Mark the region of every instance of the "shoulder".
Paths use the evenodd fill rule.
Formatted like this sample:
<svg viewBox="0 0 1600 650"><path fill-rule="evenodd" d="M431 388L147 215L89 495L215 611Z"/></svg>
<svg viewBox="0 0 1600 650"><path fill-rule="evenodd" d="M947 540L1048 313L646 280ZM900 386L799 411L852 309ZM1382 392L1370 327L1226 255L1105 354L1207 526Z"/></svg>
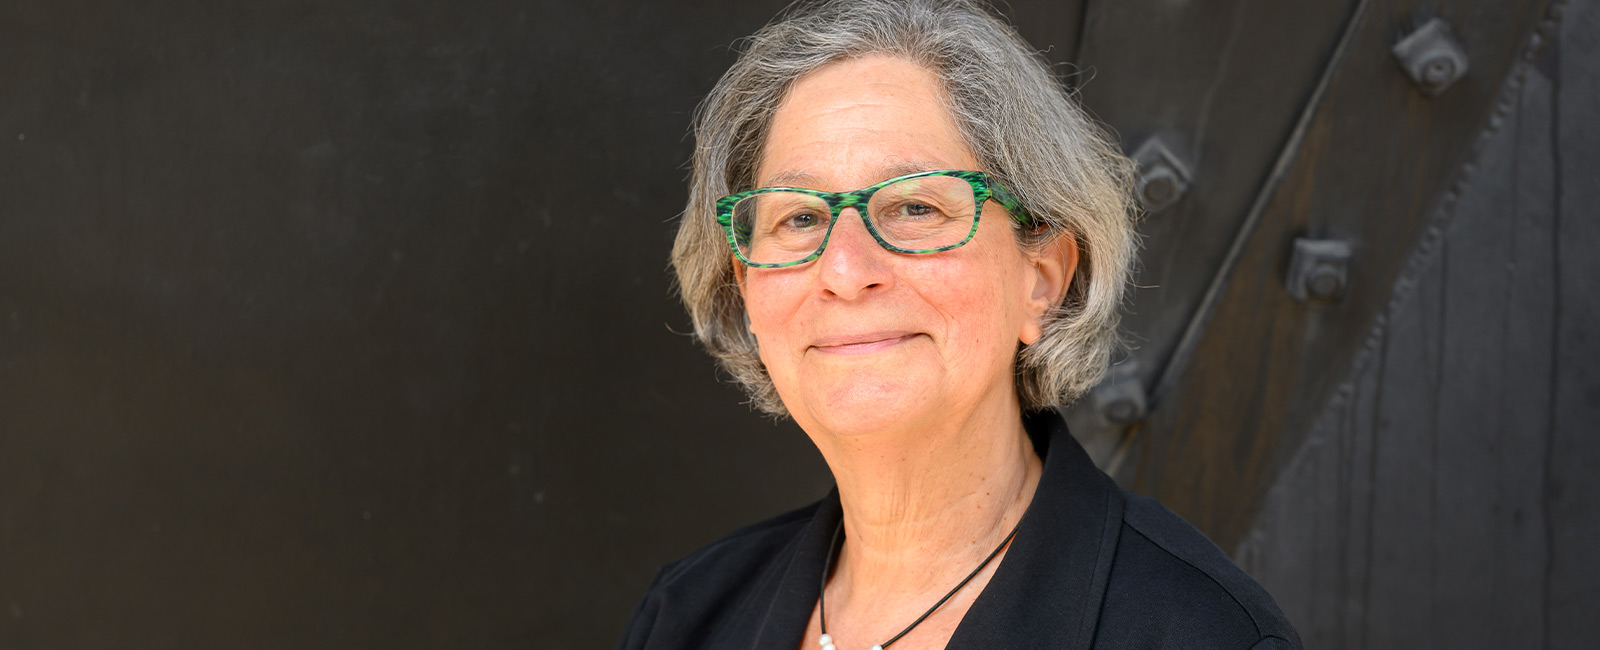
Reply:
<svg viewBox="0 0 1600 650"><path fill-rule="evenodd" d="M661 567L634 612L618 648L717 647L716 636L742 627L740 621L749 622L768 605L800 535L820 505L820 501L737 530Z"/></svg>
<svg viewBox="0 0 1600 650"><path fill-rule="evenodd" d="M1123 524L1107 586L1096 647L1195 647L1198 640L1206 647L1229 648L1301 648L1297 634L1268 594L1198 530L1154 500L1124 492Z"/></svg>

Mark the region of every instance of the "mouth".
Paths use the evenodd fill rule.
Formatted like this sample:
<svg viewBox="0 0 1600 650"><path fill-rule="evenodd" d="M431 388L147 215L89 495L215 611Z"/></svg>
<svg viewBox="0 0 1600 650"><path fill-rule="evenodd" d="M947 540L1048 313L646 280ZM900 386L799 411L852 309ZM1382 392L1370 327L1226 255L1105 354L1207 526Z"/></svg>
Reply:
<svg viewBox="0 0 1600 650"><path fill-rule="evenodd" d="M818 341L811 346L814 350L828 354L851 355L868 354L891 348L911 340L920 334L905 332L878 332L863 335L832 337Z"/></svg>

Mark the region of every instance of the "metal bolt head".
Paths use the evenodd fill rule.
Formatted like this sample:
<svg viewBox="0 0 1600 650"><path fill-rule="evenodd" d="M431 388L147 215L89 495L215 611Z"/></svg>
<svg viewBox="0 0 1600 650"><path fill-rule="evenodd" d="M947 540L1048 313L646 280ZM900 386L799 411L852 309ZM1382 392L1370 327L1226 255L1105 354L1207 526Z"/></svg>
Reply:
<svg viewBox="0 0 1600 650"><path fill-rule="evenodd" d="M1139 173L1135 186L1135 196L1146 213L1155 213L1165 209L1178 202L1187 191L1189 174L1186 168L1159 138L1151 137L1143 142L1132 155Z"/></svg>
<svg viewBox="0 0 1600 650"><path fill-rule="evenodd" d="M1342 291L1344 280L1344 275L1342 271L1330 264L1319 264L1311 270L1306 280L1306 289L1310 297L1320 300L1330 300L1337 297Z"/></svg>
<svg viewBox="0 0 1600 650"><path fill-rule="evenodd" d="M1295 239L1289 267L1285 281L1288 292L1297 300L1332 302L1342 297L1346 290L1351 252L1350 245L1343 241L1305 238Z"/></svg>
<svg viewBox="0 0 1600 650"><path fill-rule="evenodd" d="M1110 461L1128 429L1147 416L1149 406L1136 357L1119 354L1118 359L1108 369L1101 381L1078 400L1062 410L1074 437L1082 443L1095 463L1103 467Z"/></svg>
<svg viewBox="0 0 1600 650"><path fill-rule="evenodd" d="M1132 424L1143 416L1143 406L1131 398L1123 397L1114 400L1102 406L1102 415L1109 422L1120 425Z"/></svg>
<svg viewBox="0 0 1600 650"><path fill-rule="evenodd" d="M1424 66L1422 75L1424 83L1432 87L1439 87L1450 82L1454 77L1455 64L1448 56L1438 56L1426 62Z"/></svg>
<svg viewBox="0 0 1600 650"><path fill-rule="evenodd" d="M1137 183L1137 196L1144 209L1149 212L1156 212L1164 209L1177 201L1187 189L1187 185L1169 165L1157 164L1142 174Z"/></svg>
<svg viewBox="0 0 1600 650"><path fill-rule="evenodd" d="M1439 95L1467 73L1469 68L1469 62L1465 51L1453 37L1449 25L1438 18L1433 18L1397 43L1391 50L1397 61L1421 92L1430 96Z"/></svg>
<svg viewBox="0 0 1600 650"><path fill-rule="evenodd" d="M1130 358L1112 366L1100 383L1093 388L1086 397L1098 417L1099 426L1121 429L1142 419L1147 413L1148 406L1145 388L1139 375L1138 364L1135 359Z"/></svg>

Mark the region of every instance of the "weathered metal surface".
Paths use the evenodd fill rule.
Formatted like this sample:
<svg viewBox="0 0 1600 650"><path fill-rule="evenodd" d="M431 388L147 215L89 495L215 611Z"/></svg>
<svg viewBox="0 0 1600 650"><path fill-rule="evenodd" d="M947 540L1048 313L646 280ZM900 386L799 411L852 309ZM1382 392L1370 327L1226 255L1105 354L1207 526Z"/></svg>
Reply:
<svg viewBox="0 0 1600 650"><path fill-rule="evenodd" d="M1600 198L1600 132L1590 115L1600 103L1600 2L1566 2L1549 48L1522 65L1473 172L1450 201L1430 218L1421 246L1412 253L1352 372L1314 422L1310 438L1275 482L1260 517L1238 548L1237 557L1274 594L1311 647L1587 648L1600 633L1593 611L1600 605L1600 561L1592 547L1599 536L1600 448L1593 435L1600 418L1600 348L1590 333L1600 330L1600 262L1583 252L1600 248L1600 227L1592 207Z"/></svg>
<svg viewBox="0 0 1600 650"><path fill-rule="evenodd" d="M1293 8L1280 3L1222 2L1187 4L1138 0L1122 2L1092 2L1085 5L1079 53L1083 102L1089 110L1105 120L1122 136L1125 149L1141 160L1141 173L1175 177L1182 196L1145 205L1154 209L1138 227L1143 240L1139 271L1122 326L1147 393L1154 392L1214 282L1232 256L1229 248L1239 229L1251 219L1250 207L1264 179L1269 176L1318 79L1349 10L1344 1ZM1082 401L1066 409L1075 434L1093 449L1126 447L1127 425L1108 423ZM1109 452L1095 456L1106 469L1126 454Z"/></svg>
<svg viewBox="0 0 1600 650"><path fill-rule="evenodd" d="M1158 0L1092 1L1087 8L1078 63L1093 74L1083 74L1081 96L1088 109L1114 128L1129 153L1154 137L1191 172L1183 199L1144 219L1139 227L1144 240L1139 273L1124 324L1147 387L1154 384L1229 250L1229 245L1304 106L1353 7L1352 0L1300 3L1223 0L1208 2L1173 2Z"/></svg>
<svg viewBox="0 0 1600 650"><path fill-rule="evenodd" d="M1339 381L1329 370L1349 367L1365 326L1378 312L1405 256L1419 236L1429 205L1446 189L1458 166L1471 159L1476 134L1487 122L1496 94L1542 15L1544 2L1478 3L1456 2L1428 6L1435 12L1454 17L1458 37L1474 54L1475 72L1457 82L1449 102L1427 101L1395 65L1390 51L1396 33L1422 9L1409 3L1377 4L1355 25L1347 54L1335 64L1325 99L1307 126L1304 143L1241 249L1238 261L1218 293L1215 308L1189 362L1178 365L1168 396L1157 391L1155 409L1142 427L1119 477L1137 489L1152 493L1229 548L1240 539L1285 455L1300 447L1312 415ZM1307 236L1351 241L1360 262L1350 269L1349 289L1343 301L1308 306L1281 289L1293 239Z"/></svg>

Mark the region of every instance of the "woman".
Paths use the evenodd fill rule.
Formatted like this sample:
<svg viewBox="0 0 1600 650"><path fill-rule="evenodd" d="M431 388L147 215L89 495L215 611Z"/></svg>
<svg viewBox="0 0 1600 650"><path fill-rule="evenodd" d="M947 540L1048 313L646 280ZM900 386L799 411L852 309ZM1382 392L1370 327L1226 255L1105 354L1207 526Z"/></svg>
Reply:
<svg viewBox="0 0 1600 650"><path fill-rule="evenodd" d="M835 476L838 488L817 504L738 531L662 569L633 617L622 648L823 648L1299 647L1298 638L1268 596L1193 528L1152 501L1123 493L1091 464L1051 407L1080 395L1104 371L1133 251L1126 160L1065 96L1045 65L1005 23L965 0L852 0L803 5L761 31L707 99L698 116L691 196L674 251L674 265L699 338L768 413L791 416L815 443Z"/></svg>

